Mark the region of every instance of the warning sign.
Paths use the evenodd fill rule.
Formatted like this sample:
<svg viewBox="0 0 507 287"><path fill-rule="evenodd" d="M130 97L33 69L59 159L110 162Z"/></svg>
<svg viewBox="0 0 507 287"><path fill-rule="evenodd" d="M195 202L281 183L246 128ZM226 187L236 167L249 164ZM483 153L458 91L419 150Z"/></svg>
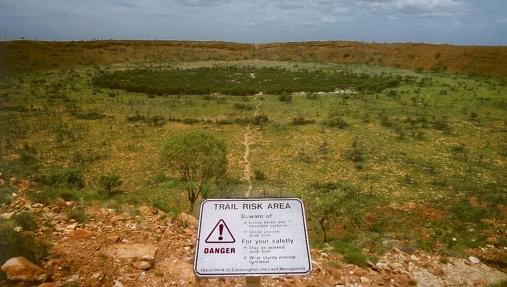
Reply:
<svg viewBox="0 0 507 287"><path fill-rule="evenodd" d="M223 219L220 219L206 239L205 242L208 243L234 243L235 241L234 237L227 226Z"/></svg>
<svg viewBox="0 0 507 287"><path fill-rule="evenodd" d="M200 277L229 276L297 275L308 274L311 270L311 263L304 210L304 206L299 199L289 198L279 198L275 199L239 199L235 200L215 199L204 201L201 206L194 271Z"/></svg>

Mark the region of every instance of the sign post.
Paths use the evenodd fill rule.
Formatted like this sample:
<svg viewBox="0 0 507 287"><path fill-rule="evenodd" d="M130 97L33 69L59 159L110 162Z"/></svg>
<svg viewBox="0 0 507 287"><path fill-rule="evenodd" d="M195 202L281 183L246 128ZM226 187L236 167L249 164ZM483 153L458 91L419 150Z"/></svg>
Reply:
<svg viewBox="0 0 507 287"><path fill-rule="evenodd" d="M260 276L279 275L304 275L311 272L311 262L305 215L303 203L299 199L291 198L275 198L273 199L211 199L202 202L201 207L194 265L194 273L200 277L247 276L247 286L259 286Z"/></svg>

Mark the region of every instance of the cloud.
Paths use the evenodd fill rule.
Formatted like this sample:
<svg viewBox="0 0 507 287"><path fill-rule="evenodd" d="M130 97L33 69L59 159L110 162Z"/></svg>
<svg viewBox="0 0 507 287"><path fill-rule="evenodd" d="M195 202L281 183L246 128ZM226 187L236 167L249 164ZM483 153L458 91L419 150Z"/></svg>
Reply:
<svg viewBox="0 0 507 287"><path fill-rule="evenodd" d="M113 2L112 0L112 5L116 6L114 7L127 8L139 8L140 6L135 2L128 0L114 0Z"/></svg>
<svg viewBox="0 0 507 287"><path fill-rule="evenodd" d="M231 0L172 0L182 6L193 7L206 7L224 4L231 2Z"/></svg>
<svg viewBox="0 0 507 287"><path fill-rule="evenodd" d="M380 9L392 11L396 11L403 14L425 16L446 16L451 15L463 9L463 2L458 0L359 0L358 4L371 9Z"/></svg>

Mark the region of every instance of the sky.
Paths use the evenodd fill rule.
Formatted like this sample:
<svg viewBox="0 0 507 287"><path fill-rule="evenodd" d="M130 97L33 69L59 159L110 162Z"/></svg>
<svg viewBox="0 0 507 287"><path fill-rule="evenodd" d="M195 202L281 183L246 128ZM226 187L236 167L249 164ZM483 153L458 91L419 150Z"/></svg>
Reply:
<svg viewBox="0 0 507 287"><path fill-rule="evenodd" d="M0 40L21 38L47 40L128 39L214 40L255 43L321 40L353 40L369 42L416 42L476 45L507 45L507 0L0 0Z"/></svg>

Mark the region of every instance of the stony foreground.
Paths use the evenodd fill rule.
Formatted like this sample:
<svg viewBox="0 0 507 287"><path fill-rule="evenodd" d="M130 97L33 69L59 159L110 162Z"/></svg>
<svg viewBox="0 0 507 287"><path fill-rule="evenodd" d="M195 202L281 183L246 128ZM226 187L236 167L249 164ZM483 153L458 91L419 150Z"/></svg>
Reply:
<svg viewBox="0 0 507 287"><path fill-rule="evenodd" d="M172 218L160 210L144 206L137 208L132 206L124 208L120 211L101 207L99 202L92 204L85 209L91 219L84 224L68 218L66 211L75 207L79 203L61 200L49 206L31 202L24 197L22 189L15 196L10 205L0 208L0 215L4 218L9 218L19 212L29 212L38 216L39 226L35 232L37 237L53 244L52 251L53 255L39 267L22 257L12 258L6 262L1 262L3 271L8 279L0 284L2 286L184 286L244 286L244 278L195 280L193 270L193 262L197 220L191 216L183 213L178 217ZM366 268L344 263L340 255L334 252L330 247L324 250L312 249L313 272L309 276L299 277L274 277L262 279L262 286L486 286L507 280L506 274L482 263L477 257L463 258L449 257L445 260L436 255L431 255L392 242L393 249L380 257L378 262ZM499 250L491 247L482 250L484 256L490 253L500 253L505 254L506 250ZM16 227L18 232L25 232L20 228Z"/></svg>

